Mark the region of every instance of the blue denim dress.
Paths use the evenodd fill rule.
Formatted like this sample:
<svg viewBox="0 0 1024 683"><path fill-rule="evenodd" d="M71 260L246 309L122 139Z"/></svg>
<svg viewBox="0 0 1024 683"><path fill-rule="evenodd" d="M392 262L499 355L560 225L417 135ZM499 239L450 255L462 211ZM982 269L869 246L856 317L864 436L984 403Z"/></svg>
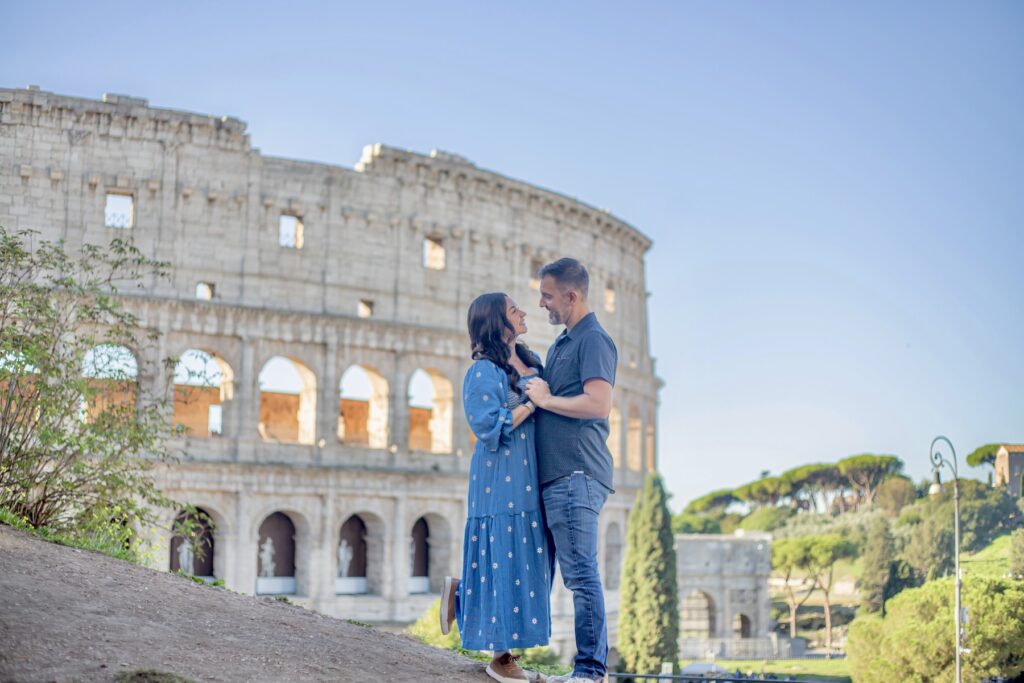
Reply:
<svg viewBox="0 0 1024 683"><path fill-rule="evenodd" d="M458 588L456 615L464 648L476 650L503 650L547 644L551 633L549 595L551 580L546 532L541 509L533 419L529 418L513 429L511 410L524 399L509 389L506 373L488 360L479 360L468 370L463 387L463 404L468 422L477 439L471 465L468 487L468 516L465 530L462 580ZM520 387L533 375L521 378Z"/></svg>

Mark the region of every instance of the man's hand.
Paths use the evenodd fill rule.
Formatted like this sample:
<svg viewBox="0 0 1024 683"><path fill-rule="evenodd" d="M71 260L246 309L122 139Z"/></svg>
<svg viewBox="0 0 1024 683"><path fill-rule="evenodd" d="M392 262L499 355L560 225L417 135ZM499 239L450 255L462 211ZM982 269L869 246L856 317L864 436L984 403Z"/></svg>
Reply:
<svg viewBox="0 0 1024 683"><path fill-rule="evenodd" d="M525 390L529 398L534 404L540 408L545 408L548 401L551 397L550 389L548 383L544 380L540 378L533 378L528 380L526 385Z"/></svg>

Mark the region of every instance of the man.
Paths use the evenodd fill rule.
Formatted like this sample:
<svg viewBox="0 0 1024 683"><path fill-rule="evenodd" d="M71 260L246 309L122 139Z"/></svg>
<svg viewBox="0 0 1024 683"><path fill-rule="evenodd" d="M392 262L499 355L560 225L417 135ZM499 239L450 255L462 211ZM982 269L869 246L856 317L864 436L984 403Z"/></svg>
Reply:
<svg viewBox="0 0 1024 683"><path fill-rule="evenodd" d="M548 311L550 324L566 326L548 352L543 379L532 379L525 390L538 409L535 417L538 467L542 501L552 548L552 564L556 559L566 586L573 594L577 654L571 674L547 678L550 683L591 683L604 680L607 670L607 632L604 600L597 556L599 514L612 488L612 459L606 444L617 362L617 349L588 306L589 275L581 262L565 257L540 269L540 306Z"/></svg>

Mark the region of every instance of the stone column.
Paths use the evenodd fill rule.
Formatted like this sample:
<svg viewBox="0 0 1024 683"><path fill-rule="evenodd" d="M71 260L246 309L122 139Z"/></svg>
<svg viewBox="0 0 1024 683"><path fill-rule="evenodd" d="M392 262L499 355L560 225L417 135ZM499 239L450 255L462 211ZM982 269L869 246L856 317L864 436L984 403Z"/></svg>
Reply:
<svg viewBox="0 0 1024 683"><path fill-rule="evenodd" d="M228 420L225 426L226 436L233 439L236 445L236 459L248 460L249 447L242 444L250 444L259 438L257 429L259 418L259 398L258 375L259 369L255 367L258 342L250 337L242 337L241 362L236 377L235 398L228 406Z"/></svg>
<svg viewBox="0 0 1024 683"><path fill-rule="evenodd" d="M391 375L391 406L389 412L391 427L389 431L391 435L391 445L397 446L397 451L406 451L408 447L409 419L408 400L408 386L409 374L404 365L403 358L396 353Z"/></svg>
<svg viewBox="0 0 1024 683"><path fill-rule="evenodd" d="M251 519L252 512L250 502L249 490L243 489L237 495L237 501L235 513L235 542L230 551L234 558L234 569L225 582L228 588L246 594L254 595L257 572L258 530L258 521Z"/></svg>
<svg viewBox="0 0 1024 683"><path fill-rule="evenodd" d="M318 421L318 440L323 439L326 448L337 442L337 428L339 412L339 396L340 374L338 367L338 344L333 327L330 327L324 350L325 356L321 369L321 384L319 394Z"/></svg>
<svg viewBox="0 0 1024 683"><path fill-rule="evenodd" d="M391 549L391 557L387 558L387 566L392 570L391 591L389 604L392 619L397 621L403 619L404 615L402 608L408 597L408 580L411 574L409 549L411 529L407 519L407 505L404 495L396 497L393 502L392 526L393 532L390 545Z"/></svg>

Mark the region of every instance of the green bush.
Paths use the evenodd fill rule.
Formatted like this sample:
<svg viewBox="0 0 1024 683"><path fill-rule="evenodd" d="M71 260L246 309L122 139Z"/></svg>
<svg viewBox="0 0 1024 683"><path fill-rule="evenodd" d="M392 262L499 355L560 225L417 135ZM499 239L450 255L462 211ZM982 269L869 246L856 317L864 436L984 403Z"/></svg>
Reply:
<svg viewBox="0 0 1024 683"><path fill-rule="evenodd" d="M919 682L952 680L955 659L953 616L954 588L952 577L928 582L919 588L909 589L888 601L886 617L870 614L859 615L850 627L847 651L854 683L873 683L879 681ZM1021 645L1024 641L1024 583L1005 579L979 579L965 580L962 591L962 602L968 613L965 647L971 651L963 656L964 681L976 681L998 675L1012 678L1024 672L1024 657Z"/></svg>
<svg viewBox="0 0 1024 683"><path fill-rule="evenodd" d="M1010 548L1010 567L1009 571L1011 576L1016 579L1024 579L1024 529L1017 529L1012 533Z"/></svg>
<svg viewBox="0 0 1024 683"><path fill-rule="evenodd" d="M743 519L739 524L739 528L750 531L762 531L769 532L779 528L785 524L787 520L796 514L792 508L775 506L765 506L754 511Z"/></svg>
<svg viewBox="0 0 1024 683"><path fill-rule="evenodd" d="M707 515L683 512L672 517L672 529L673 533L696 534L717 534L721 533L721 525L718 519Z"/></svg>
<svg viewBox="0 0 1024 683"><path fill-rule="evenodd" d="M903 508L915 501L916 497L916 486L905 476L899 475L890 477L880 484L876 493L874 503L890 517L897 517Z"/></svg>

